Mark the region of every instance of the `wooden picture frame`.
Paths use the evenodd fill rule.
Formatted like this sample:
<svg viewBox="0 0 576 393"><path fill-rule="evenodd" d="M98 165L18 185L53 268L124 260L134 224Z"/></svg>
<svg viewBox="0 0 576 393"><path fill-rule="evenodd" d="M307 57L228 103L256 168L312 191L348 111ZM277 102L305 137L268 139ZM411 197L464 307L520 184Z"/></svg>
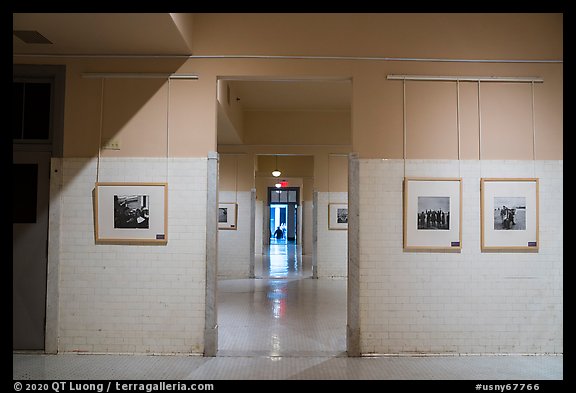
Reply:
<svg viewBox="0 0 576 393"><path fill-rule="evenodd" d="M403 207L403 245L404 251L432 251L459 252L462 247L462 178L435 178L405 177L403 187L404 192Z"/></svg>
<svg viewBox="0 0 576 393"><path fill-rule="evenodd" d="M218 210L218 218L217 216L218 228L220 230L237 230L237 225L238 203L219 203Z"/></svg>
<svg viewBox="0 0 576 393"><path fill-rule="evenodd" d="M168 243L168 188L167 183L104 182L96 182L94 190L94 206L95 240L97 244L156 244L163 245Z"/></svg>
<svg viewBox="0 0 576 393"><path fill-rule="evenodd" d="M348 203L329 203L328 208L328 229L333 230L348 230Z"/></svg>
<svg viewBox="0 0 576 393"><path fill-rule="evenodd" d="M483 252L513 251L538 252L539 248L539 178L481 178L480 188L481 192L480 202L481 230L481 248Z"/></svg>

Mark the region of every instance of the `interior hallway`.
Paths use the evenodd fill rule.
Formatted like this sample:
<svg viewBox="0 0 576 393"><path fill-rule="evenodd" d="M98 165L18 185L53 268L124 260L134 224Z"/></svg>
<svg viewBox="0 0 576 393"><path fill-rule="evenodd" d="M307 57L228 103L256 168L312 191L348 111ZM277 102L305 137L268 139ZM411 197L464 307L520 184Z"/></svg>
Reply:
<svg viewBox="0 0 576 393"><path fill-rule="evenodd" d="M299 245L283 240L273 239L268 251L263 255L257 255L255 266L255 279L230 279L218 281L218 323L219 327L218 356L345 356L346 348L346 279L312 279L312 262L310 256L302 256Z"/></svg>

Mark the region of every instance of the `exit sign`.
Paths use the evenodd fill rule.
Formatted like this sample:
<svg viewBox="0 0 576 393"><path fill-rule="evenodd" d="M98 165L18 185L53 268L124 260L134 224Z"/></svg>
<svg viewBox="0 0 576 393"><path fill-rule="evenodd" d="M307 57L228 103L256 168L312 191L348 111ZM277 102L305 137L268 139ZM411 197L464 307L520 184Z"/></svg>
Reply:
<svg viewBox="0 0 576 393"><path fill-rule="evenodd" d="M288 182L286 181L281 181L280 184L282 188L287 187L288 187Z"/></svg>

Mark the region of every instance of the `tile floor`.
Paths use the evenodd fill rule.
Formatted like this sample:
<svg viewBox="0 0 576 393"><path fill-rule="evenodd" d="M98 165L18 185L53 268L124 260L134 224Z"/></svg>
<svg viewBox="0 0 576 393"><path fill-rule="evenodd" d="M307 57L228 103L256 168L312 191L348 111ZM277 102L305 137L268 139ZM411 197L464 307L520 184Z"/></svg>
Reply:
<svg viewBox="0 0 576 393"><path fill-rule="evenodd" d="M220 280L218 284L219 351L216 357L206 358L199 356L94 355L70 354L52 355L13 353L13 380L74 380L78 379L133 380L287 380L291 379L356 380L563 380L563 356L448 356L426 357L374 357L346 358L345 328L346 324L346 279L311 279L310 259L299 255L295 246L274 243L270 247L270 255L256 260L256 279Z"/></svg>
<svg viewBox="0 0 576 393"><path fill-rule="evenodd" d="M307 257L301 258L295 245L271 244L269 257L257 258L255 270L256 279L222 280L218 281L218 294L219 356L331 356L346 355L346 279L323 279L317 280L311 278L311 259Z"/></svg>

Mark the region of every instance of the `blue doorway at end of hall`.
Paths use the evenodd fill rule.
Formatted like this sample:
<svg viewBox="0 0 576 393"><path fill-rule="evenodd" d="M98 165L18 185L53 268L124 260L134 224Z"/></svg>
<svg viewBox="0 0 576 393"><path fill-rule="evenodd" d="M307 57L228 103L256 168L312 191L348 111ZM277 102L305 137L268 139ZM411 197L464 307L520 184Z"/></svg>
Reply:
<svg viewBox="0 0 576 393"><path fill-rule="evenodd" d="M285 204L275 203L270 205L270 235L271 243L289 243L296 242L297 230L296 232L297 220L297 204Z"/></svg>

